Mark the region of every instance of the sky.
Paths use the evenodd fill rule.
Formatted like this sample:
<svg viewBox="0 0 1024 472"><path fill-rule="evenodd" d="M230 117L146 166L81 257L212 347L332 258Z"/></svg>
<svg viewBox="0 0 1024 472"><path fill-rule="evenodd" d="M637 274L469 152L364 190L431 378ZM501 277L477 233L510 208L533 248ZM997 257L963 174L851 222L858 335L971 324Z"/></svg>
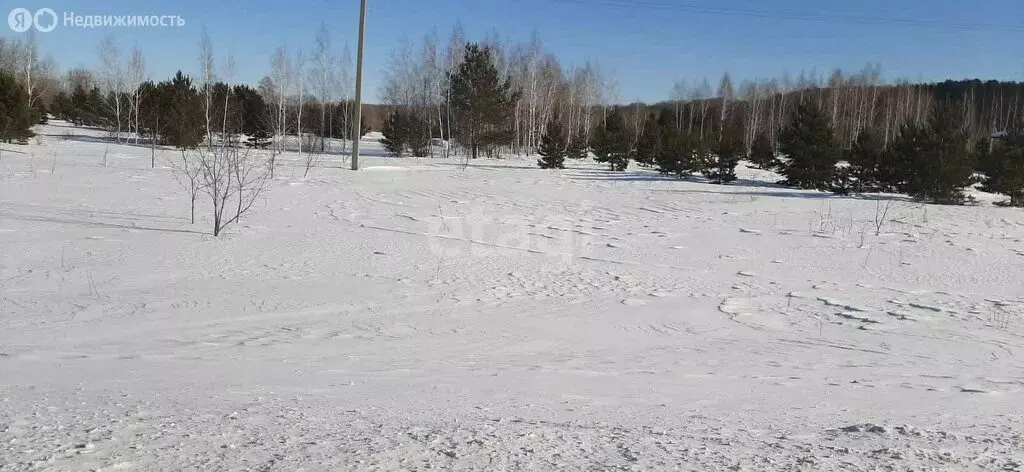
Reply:
<svg viewBox="0 0 1024 472"><path fill-rule="evenodd" d="M725 71L738 80L799 75L803 71L826 76L833 68L855 71L870 63L880 63L884 78L923 81L970 78L1024 81L1024 3L1019 0L861 0L853 1L771 0L637 0L368 0L364 82L365 101L377 103L381 80L391 54L404 40L417 42L434 31L444 44L454 24L461 23L470 41L496 34L510 41L526 41L536 32L545 50L558 56L564 67L594 61L615 80L619 102L653 102L669 98L673 84L680 79L694 85L706 77L714 86ZM86 29L60 25L49 33L36 33L42 55L52 55L62 70L78 67L94 68L99 61L99 44L105 36L112 36L126 56L137 45L144 54L153 79L167 78L179 69L194 75L199 69L198 44L203 28L209 32L218 64L233 56L237 80L254 84L270 72L270 57L278 46L313 51L315 33L322 21L327 24L337 56L347 43L355 57L358 29L359 1L204 0L150 1L2 0L5 15L17 6L31 10L48 7L59 15L176 15L185 19L184 27L113 27ZM25 36L0 23L0 36L10 38Z"/></svg>

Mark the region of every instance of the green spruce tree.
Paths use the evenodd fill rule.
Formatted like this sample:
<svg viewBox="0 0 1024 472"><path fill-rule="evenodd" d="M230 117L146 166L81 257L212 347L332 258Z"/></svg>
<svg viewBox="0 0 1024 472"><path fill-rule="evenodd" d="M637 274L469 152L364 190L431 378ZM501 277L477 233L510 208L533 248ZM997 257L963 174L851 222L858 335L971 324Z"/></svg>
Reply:
<svg viewBox="0 0 1024 472"><path fill-rule="evenodd" d="M969 139L964 129L964 118L962 105L952 102L942 102L934 105L926 128L917 130L910 128L900 136L898 143L894 145L901 173L905 179L900 190L920 200L941 204L963 204L967 198L963 189L973 183L974 155L968 148Z"/></svg>
<svg viewBox="0 0 1024 472"><path fill-rule="evenodd" d="M395 157L401 157L405 150L408 138L408 130L405 115L398 110L387 115L384 121L382 129L383 137L379 141L385 148L389 154Z"/></svg>
<svg viewBox="0 0 1024 472"><path fill-rule="evenodd" d="M620 111L614 111L609 114L604 122L598 128L593 140L592 148L596 161L608 164L612 171L625 171L632 153L632 148L625 124L624 117Z"/></svg>
<svg viewBox="0 0 1024 472"><path fill-rule="evenodd" d="M743 138L743 127L737 115L735 119L728 120L723 127L720 136L706 167L703 171L704 175L714 184L724 184L736 180L735 168L745 153Z"/></svg>
<svg viewBox="0 0 1024 472"><path fill-rule="evenodd" d="M38 118L28 103L28 96L24 88L12 75L0 70L0 141L10 143L14 142L23 144L35 134L30 129L37 122Z"/></svg>
<svg viewBox="0 0 1024 472"><path fill-rule="evenodd" d="M646 119L641 135L637 141L636 151L634 158L638 164L648 167L656 163L657 157L661 150L663 133L663 127L653 114Z"/></svg>
<svg viewBox="0 0 1024 472"><path fill-rule="evenodd" d="M202 116L202 104L198 92L191 82L191 78L179 71L171 81L161 83L160 87L165 89L162 93L165 102L165 112L167 126L164 130L166 143L180 149L196 148L203 139L204 133ZM90 103L94 94L90 93ZM93 88L94 91L98 93L98 89Z"/></svg>
<svg viewBox="0 0 1024 472"><path fill-rule="evenodd" d="M475 159L482 153L491 152L503 144L510 143L513 135L513 116L518 95L514 92L510 78L502 79L494 63L491 48L472 43L466 45L464 59L452 79L450 87L451 106L455 115L456 127L453 131L453 138L469 150L471 158Z"/></svg>
<svg viewBox="0 0 1024 472"><path fill-rule="evenodd" d="M1011 199L1004 204L1019 207L1024 206L1024 136L1011 136L993 143L991 152L987 153L989 162L984 170L985 176L982 189L989 192L1005 195Z"/></svg>
<svg viewBox="0 0 1024 472"><path fill-rule="evenodd" d="M407 136L406 141L412 155L416 157L427 157L430 153L430 132L429 121L416 112L411 112L406 115L405 119Z"/></svg>
<svg viewBox="0 0 1024 472"><path fill-rule="evenodd" d="M786 177L786 184L799 188L827 190L831 187L836 169L839 152L834 136L833 129L824 113L818 106L804 103L799 106L791 125L780 134L779 141L780 152L786 156L786 161L781 167L782 174Z"/></svg>
<svg viewBox="0 0 1024 472"><path fill-rule="evenodd" d="M865 128L859 133L853 146L848 155L848 161L849 165L848 176L852 179L851 190L859 192L879 191L883 184L884 177L883 172L885 164L885 149L884 142L878 134L869 128Z"/></svg>
<svg viewBox="0 0 1024 472"><path fill-rule="evenodd" d="M656 162L659 172L681 178L691 175L697 168L695 160L696 156L696 138L684 130L670 128L664 130L662 146L656 157Z"/></svg>
<svg viewBox="0 0 1024 472"><path fill-rule="evenodd" d="M764 132L758 132L755 137L750 150L749 161L760 169L773 169L778 163L775 153L775 149L770 140L768 135Z"/></svg>
<svg viewBox="0 0 1024 472"><path fill-rule="evenodd" d="M568 141L566 156L568 158L577 160L587 158L589 153L586 143L586 137L582 130L575 133Z"/></svg>
<svg viewBox="0 0 1024 472"><path fill-rule="evenodd" d="M549 121L541 140L541 145L537 153L542 157L538 161L538 166L543 169L564 169L564 161L567 156L567 149L568 145L563 128L557 117Z"/></svg>

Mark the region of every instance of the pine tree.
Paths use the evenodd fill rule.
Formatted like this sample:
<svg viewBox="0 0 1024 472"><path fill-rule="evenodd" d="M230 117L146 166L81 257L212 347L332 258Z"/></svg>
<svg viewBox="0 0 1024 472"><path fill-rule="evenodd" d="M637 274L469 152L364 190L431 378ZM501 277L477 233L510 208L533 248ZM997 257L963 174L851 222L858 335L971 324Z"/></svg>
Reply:
<svg viewBox="0 0 1024 472"><path fill-rule="evenodd" d="M69 104L65 111L65 118L76 126L81 126L86 125L85 119L89 98L88 92L80 85L76 85L69 99Z"/></svg>
<svg viewBox="0 0 1024 472"><path fill-rule="evenodd" d="M743 138L743 126L737 119L726 121L721 131L721 135L707 166L703 171L705 175L712 183L723 184L736 180L735 169L739 161L745 153Z"/></svg>
<svg viewBox="0 0 1024 472"><path fill-rule="evenodd" d="M802 103L798 108L792 124L779 136L779 149L788 159L781 167L782 173L786 178L786 184L801 188L825 190L829 189L834 177L839 151L835 141L832 127L819 107Z"/></svg>
<svg viewBox="0 0 1024 472"><path fill-rule="evenodd" d="M70 108L70 96L66 91L61 91L55 96L51 105L51 111L54 117L56 118L70 121L66 115Z"/></svg>
<svg viewBox="0 0 1024 472"><path fill-rule="evenodd" d="M848 155L849 170L848 175L854 180L851 189L860 192L879 190L883 184L885 163L885 144L879 135L869 128L865 128L858 135Z"/></svg>
<svg viewBox="0 0 1024 472"><path fill-rule="evenodd" d="M583 159L587 157L589 152L585 142L585 138L582 133L578 133L568 140L566 157L570 159Z"/></svg>
<svg viewBox="0 0 1024 472"><path fill-rule="evenodd" d="M10 143L14 142L25 143L28 138L35 135L30 129L38 120L28 102L28 98L24 88L14 77L0 70L0 141Z"/></svg>
<svg viewBox="0 0 1024 472"><path fill-rule="evenodd" d="M988 192L997 193L1008 196L1010 200L1005 204L1018 207L1024 206L1024 136L1008 137L993 144L986 167L982 189Z"/></svg>
<svg viewBox="0 0 1024 472"><path fill-rule="evenodd" d="M908 192L908 187L915 171L915 165L913 157L922 152L921 147L925 139L926 129L913 123L908 123L901 126L895 138L887 149L883 151L877 173L877 178L880 190L895 192Z"/></svg>
<svg viewBox="0 0 1024 472"><path fill-rule="evenodd" d="M257 148L266 148L270 143L271 133L269 108L262 96L254 89L245 85L238 85L233 89L234 100L237 104L239 127L239 132L248 136L245 146Z"/></svg>
<svg viewBox="0 0 1024 472"><path fill-rule="evenodd" d="M513 90L510 78L502 79L494 63L491 48L471 43L466 45L464 58L450 84L451 105L455 116L457 128L453 130L455 139L469 149L471 158L477 158L481 152L491 151L499 145L510 142L513 134L512 122L517 95Z"/></svg>
<svg viewBox="0 0 1024 472"><path fill-rule="evenodd" d="M962 107L956 103L946 102L935 105L929 118L927 129L915 130L909 128L898 140L894 147L900 167L906 179L900 190L915 198L940 204L962 204L965 200L964 188L973 183L974 156L968 149L969 139L963 127L964 119Z"/></svg>
<svg viewBox="0 0 1024 472"><path fill-rule="evenodd" d="M641 135L637 141L636 151L634 158L638 164L645 166L650 166L656 162L656 158L661 151L663 130L664 128L652 114L646 119Z"/></svg>
<svg viewBox="0 0 1024 472"><path fill-rule="evenodd" d="M543 169L564 169L564 161L567 155L567 146L566 137L559 120L555 117L549 121L541 140L541 145L537 152L542 156L538 161L538 166Z"/></svg>
<svg viewBox="0 0 1024 472"><path fill-rule="evenodd" d="M191 82L191 78L178 71L174 78L169 82L162 82L159 87L164 90L160 93L165 101L164 107L165 121L167 125L164 130L166 143L181 149L195 148L202 141L204 134L203 123L199 118L202 113L202 106L198 92Z"/></svg>
<svg viewBox="0 0 1024 472"><path fill-rule="evenodd" d="M609 164L611 171L625 171L628 166L632 148L625 126L624 118L620 111L609 113L603 125L599 126L594 136L592 149L594 153L596 161Z"/></svg>
<svg viewBox="0 0 1024 472"><path fill-rule="evenodd" d="M767 134L763 132L758 132L752 143L749 160L760 169L773 169L778 163L775 153L775 150Z"/></svg>
<svg viewBox="0 0 1024 472"><path fill-rule="evenodd" d="M382 128L383 137L379 141L392 156L397 157L401 157L405 149L408 136L407 124L403 113L396 111L387 115L384 121Z"/></svg>
<svg viewBox="0 0 1024 472"><path fill-rule="evenodd" d="M670 128L664 130L662 146L656 157L656 162L659 172L672 175L681 178L691 175L697 168L695 160L696 154L696 138L685 131Z"/></svg>
<svg viewBox="0 0 1024 472"><path fill-rule="evenodd" d="M831 185L831 190L834 194L845 196L850 194L854 189L855 185L852 176L852 172L850 166L841 166L836 168L833 177Z"/></svg>
<svg viewBox="0 0 1024 472"><path fill-rule="evenodd" d="M47 124L49 119L48 115L48 111L46 105L40 100L34 104L33 109L33 116L35 119L35 123L40 124Z"/></svg>
<svg viewBox="0 0 1024 472"><path fill-rule="evenodd" d="M87 101L82 110L84 115L87 119L86 125L93 126L103 127L107 128L112 127L115 121L110 112L110 109L99 88L94 86L89 92L87 97Z"/></svg>
<svg viewBox="0 0 1024 472"><path fill-rule="evenodd" d="M413 156L418 157L425 157L429 155L430 149L430 138L429 121L425 119L415 112L411 112L406 115L404 120L406 136L405 140Z"/></svg>

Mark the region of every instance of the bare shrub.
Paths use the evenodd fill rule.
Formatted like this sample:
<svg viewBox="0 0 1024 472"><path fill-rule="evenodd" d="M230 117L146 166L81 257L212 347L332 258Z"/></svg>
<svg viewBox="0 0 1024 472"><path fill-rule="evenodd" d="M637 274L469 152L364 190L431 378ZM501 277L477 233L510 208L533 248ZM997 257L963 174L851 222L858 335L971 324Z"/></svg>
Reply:
<svg viewBox="0 0 1024 472"><path fill-rule="evenodd" d="M303 178L307 177L310 170L317 165L322 155L320 145L321 141L317 136L310 134L301 136L299 144L300 154L303 156L305 168Z"/></svg>
<svg viewBox="0 0 1024 472"><path fill-rule="evenodd" d="M880 236L881 230L887 218L888 213L893 205L893 200L886 200L884 208L880 199L876 203L876 210L874 222L876 231L876 237Z"/></svg>
<svg viewBox="0 0 1024 472"><path fill-rule="evenodd" d="M265 188L270 174L269 162L260 151L245 147L225 145L207 146L191 151L193 163L200 168L200 185L213 204L214 236L219 236L224 228L240 219L250 208ZM234 216L228 208L233 208Z"/></svg>
<svg viewBox="0 0 1024 472"><path fill-rule="evenodd" d="M195 207L196 201L202 187L202 183L200 176L203 170L194 157L182 150L180 160L175 160L169 159L173 174L179 185L189 193L191 206L190 205L191 224L195 224Z"/></svg>

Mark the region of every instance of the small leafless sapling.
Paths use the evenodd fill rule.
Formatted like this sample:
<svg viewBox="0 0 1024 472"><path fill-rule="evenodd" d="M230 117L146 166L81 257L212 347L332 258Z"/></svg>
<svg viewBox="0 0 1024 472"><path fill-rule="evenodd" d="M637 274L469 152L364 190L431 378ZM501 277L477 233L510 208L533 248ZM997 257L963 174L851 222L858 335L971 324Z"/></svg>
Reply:
<svg viewBox="0 0 1024 472"><path fill-rule="evenodd" d="M179 184L188 192L190 199L190 218L191 224L195 224L195 208L197 198L201 189L201 183L200 175L202 172L202 168L197 161L190 156L185 150L181 150L181 160L169 160L172 169L172 173Z"/></svg>
<svg viewBox="0 0 1024 472"><path fill-rule="evenodd" d="M199 167L200 188L210 197L213 206L214 236L219 236L224 228L240 219L250 208L265 188L269 177L269 167L259 151L251 148L221 144L200 147L192 152L194 161ZM231 216L227 208L234 206L235 215Z"/></svg>
<svg viewBox="0 0 1024 472"><path fill-rule="evenodd" d="M887 219L887 215L893 204L893 200L886 200L884 208L880 199L876 203L876 210L874 224L875 222L876 233L876 237L880 235L882 227Z"/></svg>
<svg viewBox="0 0 1024 472"><path fill-rule="evenodd" d="M300 152L304 159L304 164L305 168L303 178L307 177L310 170L317 165L321 156L321 152L316 144L316 136L309 134L301 137L299 146Z"/></svg>

